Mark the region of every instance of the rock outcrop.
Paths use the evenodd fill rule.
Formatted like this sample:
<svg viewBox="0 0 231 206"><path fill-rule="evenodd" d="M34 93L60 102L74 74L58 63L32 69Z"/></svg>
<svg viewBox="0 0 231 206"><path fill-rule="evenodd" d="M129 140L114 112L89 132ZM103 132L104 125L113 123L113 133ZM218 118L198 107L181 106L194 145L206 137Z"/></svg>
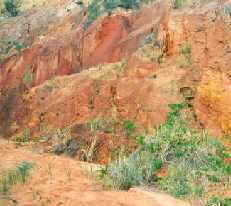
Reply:
<svg viewBox="0 0 231 206"><path fill-rule="evenodd" d="M168 109L168 104L178 101L188 100L197 116L197 120L201 125L215 134L229 134L231 130L229 113L230 109L229 102L230 78L229 63L231 59L230 44L230 17L226 15L216 2L207 3L193 8L187 8L180 10L171 10L165 3L158 2L152 5L143 7L137 12L127 12L118 10L110 15L104 15L92 24L88 29L84 30L81 21L74 23L75 16L80 15L84 18L84 12L78 9L74 9L69 13L65 13L62 21L56 22L44 30L45 34L42 38L34 38L31 46L6 58L0 66L1 111L1 121L7 122L4 128L8 125L13 132L28 127L32 129L37 127L43 122L59 127L63 127L78 122L83 122L98 115L103 114L113 106L116 106L120 116L130 118L135 120L149 129L165 120ZM155 40L142 50L145 38L148 34L154 34Z"/></svg>

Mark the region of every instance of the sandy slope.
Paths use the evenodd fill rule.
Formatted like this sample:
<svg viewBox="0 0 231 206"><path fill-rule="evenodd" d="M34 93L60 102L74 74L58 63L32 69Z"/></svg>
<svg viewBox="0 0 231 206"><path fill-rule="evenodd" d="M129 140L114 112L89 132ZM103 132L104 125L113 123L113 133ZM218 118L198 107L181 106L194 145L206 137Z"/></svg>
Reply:
<svg viewBox="0 0 231 206"><path fill-rule="evenodd" d="M185 206L188 205L164 194L146 192L136 188L129 191L107 191L103 189L101 185L94 180L89 172L91 165L79 162L63 157L54 156L46 154L39 154L38 152L27 150L24 148L18 148L14 145L2 140L0 142L0 171L3 171L13 167L21 161L29 161L35 163L35 166L28 181L25 185L17 185L12 188L11 195L8 199L0 199L0 205L3 206L15 205L24 206L40 206L44 205L55 206L61 205L68 206L114 206L118 205L129 206Z"/></svg>

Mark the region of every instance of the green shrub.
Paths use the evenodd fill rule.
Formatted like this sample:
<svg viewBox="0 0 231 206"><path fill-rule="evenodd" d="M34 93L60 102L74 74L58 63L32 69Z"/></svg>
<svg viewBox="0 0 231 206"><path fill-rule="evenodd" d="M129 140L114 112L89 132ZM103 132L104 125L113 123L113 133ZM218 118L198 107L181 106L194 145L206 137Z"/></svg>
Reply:
<svg viewBox="0 0 231 206"><path fill-rule="evenodd" d="M179 60L178 58L178 64L183 67L188 66L192 64L192 49L190 44L188 43L183 43L185 44L182 44L180 49L180 53L181 55Z"/></svg>
<svg viewBox="0 0 231 206"><path fill-rule="evenodd" d="M15 49L20 53L25 47L25 45L20 43L15 43Z"/></svg>
<svg viewBox="0 0 231 206"><path fill-rule="evenodd" d="M187 126L181 114L181 110L184 108L184 104L171 104L169 106L171 110L168 115L166 122L158 127L154 135L150 137L145 137L143 136L138 139L139 146L135 152L129 156L120 157L119 160L107 166L106 173L103 178L107 185L117 188L126 189L132 186L142 184L149 184L156 180L155 185L174 196L182 198L204 198L210 194L205 193L209 187L212 187L219 183L229 184L229 178L231 174L231 165L224 162L224 157L228 157L230 156L226 151L224 147L219 141L208 136L206 132L198 133L190 130ZM167 170L167 175L159 179L156 176L158 172L162 169L163 164Z"/></svg>
<svg viewBox="0 0 231 206"><path fill-rule="evenodd" d="M186 2L188 0L172 0L172 5L174 9L178 9L182 7Z"/></svg>
<svg viewBox="0 0 231 206"><path fill-rule="evenodd" d="M4 0L4 7L6 11L6 12L10 14L10 16L14 17L18 15L19 12L20 2L19 0Z"/></svg>
<svg viewBox="0 0 231 206"><path fill-rule="evenodd" d="M225 4L224 7L224 13L225 15L230 17L231 15L231 4Z"/></svg>
<svg viewBox="0 0 231 206"><path fill-rule="evenodd" d="M221 198L217 197L212 197L211 200L210 199L206 205L207 206L231 206L231 198L229 198L222 200Z"/></svg>
<svg viewBox="0 0 231 206"><path fill-rule="evenodd" d="M189 183L186 170L182 168L178 169L180 168L171 167L168 172L168 176L162 181L160 183L162 189L167 191L174 196L179 198L182 197L183 197L191 192L190 183Z"/></svg>
<svg viewBox="0 0 231 206"><path fill-rule="evenodd" d="M24 84L28 87L31 87L33 83L34 79L34 75L30 69L31 68L26 68L25 73L24 71L23 79L22 80Z"/></svg>
<svg viewBox="0 0 231 206"><path fill-rule="evenodd" d="M128 9L135 9L139 8L142 3L148 3L154 1L152 0L92 0L87 9L87 13L88 17L85 23L84 27L85 29L93 23L98 17L107 12L110 13L115 9L119 7L121 8Z"/></svg>
<svg viewBox="0 0 231 206"><path fill-rule="evenodd" d="M120 6L123 8L128 9L134 9L139 8L141 1L137 0L123 0L120 2Z"/></svg>
<svg viewBox="0 0 231 206"><path fill-rule="evenodd" d="M187 43L186 43L182 45L181 48L181 53L184 55L191 55L191 45Z"/></svg>
<svg viewBox="0 0 231 206"><path fill-rule="evenodd" d="M89 26L100 16L101 16L104 11L104 8L102 7L102 3L103 2L99 1L93 0L95 1L92 1L89 5L87 9L87 16L88 14L86 22L84 23L84 27L85 29Z"/></svg>
<svg viewBox="0 0 231 206"><path fill-rule="evenodd" d="M115 163L108 166L106 172L104 169L102 174L106 185L110 187L122 189L128 189L133 186L135 185L144 184L148 184L152 182L155 178L153 175L156 171L160 169L162 165L162 163L160 159L155 159L155 156L149 151L144 151L140 152L137 152L133 154L129 157L125 157L121 155L120 156L119 158Z"/></svg>
<svg viewBox="0 0 231 206"><path fill-rule="evenodd" d="M8 171L8 172L0 177L0 194L6 195L7 194L8 194L11 187L19 182L24 184L26 181L29 175L30 170L33 168L33 164L29 162L24 161L22 162L15 167L17 168Z"/></svg>
<svg viewBox="0 0 231 206"><path fill-rule="evenodd" d="M17 135L14 139L15 143L18 145L24 144L29 142L30 140L30 130L31 129L27 128L25 129L24 129L23 133L21 135Z"/></svg>
<svg viewBox="0 0 231 206"><path fill-rule="evenodd" d="M103 131L107 133L115 133L116 128L117 120L113 118L107 118L98 117L91 119L87 124L87 126L92 133L94 134L100 131Z"/></svg>
<svg viewBox="0 0 231 206"><path fill-rule="evenodd" d="M134 122L130 120L126 120L126 122L125 120L123 125L125 130L126 130L126 134L129 136L130 136L134 133L136 126Z"/></svg>
<svg viewBox="0 0 231 206"><path fill-rule="evenodd" d="M105 11L109 12L109 13L114 9L118 7L119 3L118 2L120 1L110 0L106 0L108 1L104 1L104 5Z"/></svg>

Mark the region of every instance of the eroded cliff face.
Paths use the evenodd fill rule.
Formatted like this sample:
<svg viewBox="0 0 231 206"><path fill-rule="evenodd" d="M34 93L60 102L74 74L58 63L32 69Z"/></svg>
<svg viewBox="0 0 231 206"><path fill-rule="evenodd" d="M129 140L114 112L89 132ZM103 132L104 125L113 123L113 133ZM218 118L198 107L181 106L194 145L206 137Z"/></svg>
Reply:
<svg viewBox="0 0 231 206"><path fill-rule="evenodd" d="M191 35L190 37L192 44L192 52L193 60L200 69L201 79L198 85L194 106L196 113L203 126L214 134L219 135L230 134L230 117L229 113L230 107L230 97L229 93L230 87L230 63L231 58L230 51L230 32L231 34L230 25L230 17L223 14L223 10L212 10L212 4L200 12L198 17L191 18L191 22L195 21L194 25L191 23L190 31Z"/></svg>
<svg viewBox="0 0 231 206"><path fill-rule="evenodd" d="M104 15L92 24L88 29L84 30L80 19L77 25L74 20L76 16L85 14L80 9L72 10L70 14L66 14L61 23L50 24L50 29L46 29L42 38L36 38L29 47L7 58L0 64L1 112L2 132L9 135L21 132L25 128L30 128L32 133L36 134L41 124L47 124L58 128L81 123L98 116L107 116L111 110L116 109L117 115L122 119L132 119L148 131L165 120L168 109L168 104L185 101L190 104L197 117L197 122L214 134L219 135L230 132L230 77L229 64L231 56L230 47L230 17L224 14L223 10L214 2L179 10L171 10L164 2L158 2L152 5L146 6L137 11L127 12L118 10L111 15ZM146 37L151 35L155 36L150 42Z"/></svg>
<svg viewBox="0 0 231 206"><path fill-rule="evenodd" d="M32 46L6 59L1 65L1 74L0 82L2 93L1 99L3 103L15 88L20 88L20 94L18 98L12 98L12 106L9 112L3 112L2 121L9 120L14 126L12 128L17 128L28 127L38 127L43 119L45 118L47 125L51 123L58 127L62 127L77 121L85 121L89 118L99 114L103 114L105 108L109 109L113 103L113 98L117 98L113 92L117 92L117 84L122 92L124 90L120 86L129 81L133 90L140 84L144 84L144 88L150 87L149 82L146 86L144 80L133 80L123 74L123 70L129 61L130 72L132 70L130 57L138 48L141 40L160 20L160 16L156 17L154 22L150 15L145 22L150 24L144 28L140 29L143 24L141 14L121 12L108 16L104 16L97 21L86 30L80 26L75 30L67 31L61 34L52 34L48 32L47 36L35 41ZM40 92L33 92L38 90L37 88L44 88L47 84L44 82L57 76L69 75L77 73L70 77L74 85L70 86L65 77L58 80L64 85L57 90L56 86L49 82L50 86L44 95L49 97L49 100L41 102ZM127 62L125 66L118 65L112 66L113 78L109 79L105 78L101 82L101 76L105 74L102 68L104 64L108 63L119 62L120 61ZM97 75L100 77L93 81L89 74L85 75L80 72L94 66L97 66ZM128 106L133 105L132 98L136 98L132 92L124 95L127 99L126 108L132 113L133 109ZM151 62L147 62L148 66L144 61L144 65L140 64L143 70L147 67L148 73L153 73L154 64ZM95 94L95 83L103 88L99 97ZM159 5L151 8L159 14L163 13ZM137 58L133 57L138 62L132 64L135 65L142 61ZM31 123L28 119L37 119L35 122ZM20 111L29 111L30 115L26 114ZM96 95L96 102L91 102ZM48 113L48 117L40 117L40 115L44 116ZM51 92L54 86L56 92ZM59 31L60 26L55 25ZM3 106L1 111L5 110L5 106ZM135 104L134 107L140 107ZM136 19L141 19L140 22ZM28 94L31 95L28 99ZM146 8L150 11L150 8ZM153 91L147 91L148 93ZM23 102L22 106L20 102Z"/></svg>

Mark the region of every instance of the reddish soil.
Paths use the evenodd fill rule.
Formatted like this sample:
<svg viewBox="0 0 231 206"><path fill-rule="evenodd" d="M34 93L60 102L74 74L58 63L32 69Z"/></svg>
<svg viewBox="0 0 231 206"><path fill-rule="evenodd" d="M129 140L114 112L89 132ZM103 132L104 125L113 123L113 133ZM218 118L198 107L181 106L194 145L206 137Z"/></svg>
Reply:
<svg viewBox="0 0 231 206"><path fill-rule="evenodd" d="M175 199L165 194L159 193L152 193L139 189L132 189L128 191L107 191L98 183L94 179L94 173L97 169L97 166L72 160L65 157L60 157L48 155L40 154L36 150L32 151L26 150L22 148L17 148L13 145L4 141L0 141L0 168L1 171L6 171L9 169L14 168L19 162L26 161L33 163L35 165L25 185L17 184L11 190L11 195L6 198L0 197L0 205L5 206L19 205L20 206L41 206L39 205L55 206L59 205L72 206L80 205L87 206L96 206L100 205L105 206L142 206L189 206L189 205L181 201Z"/></svg>

